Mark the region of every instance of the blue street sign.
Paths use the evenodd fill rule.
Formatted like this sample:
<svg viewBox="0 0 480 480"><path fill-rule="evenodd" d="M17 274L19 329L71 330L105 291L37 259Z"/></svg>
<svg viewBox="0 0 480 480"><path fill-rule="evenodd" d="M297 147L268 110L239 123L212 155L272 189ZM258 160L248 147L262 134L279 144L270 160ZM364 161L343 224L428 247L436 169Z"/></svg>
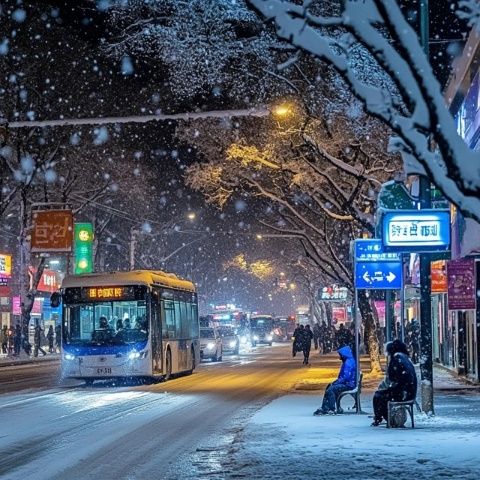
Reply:
<svg viewBox="0 0 480 480"><path fill-rule="evenodd" d="M383 217L382 236L384 251L397 252L428 252L445 251L450 249L450 212L446 210L427 209L429 210L391 211L386 211Z"/></svg>
<svg viewBox="0 0 480 480"><path fill-rule="evenodd" d="M356 264L355 275L355 287L359 289L402 289L402 262L359 262Z"/></svg>
<svg viewBox="0 0 480 480"><path fill-rule="evenodd" d="M378 262L390 262L401 261L399 254L392 252L384 252L382 241L381 239L356 239L354 242L354 262L361 262L369 261Z"/></svg>

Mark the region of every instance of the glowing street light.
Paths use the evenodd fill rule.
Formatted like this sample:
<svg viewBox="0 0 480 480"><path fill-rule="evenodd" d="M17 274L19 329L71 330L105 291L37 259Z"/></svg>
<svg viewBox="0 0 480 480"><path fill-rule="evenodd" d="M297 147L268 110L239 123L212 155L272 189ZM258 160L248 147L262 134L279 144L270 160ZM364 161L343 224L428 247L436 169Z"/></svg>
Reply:
<svg viewBox="0 0 480 480"><path fill-rule="evenodd" d="M292 114L293 113L293 109L291 105L287 103L283 103L276 106L272 109L272 112L274 116L279 117L286 117Z"/></svg>
<svg viewBox="0 0 480 480"><path fill-rule="evenodd" d="M187 214L187 218L192 221L196 219L196 215L195 212L190 212Z"/></svg>
<svg viewBox="0 0 480 480"><path fill-rule="evenodd" d="M257 234L256 237L258 240L262 240L263 239L263 235L259 234Z"/></svg>

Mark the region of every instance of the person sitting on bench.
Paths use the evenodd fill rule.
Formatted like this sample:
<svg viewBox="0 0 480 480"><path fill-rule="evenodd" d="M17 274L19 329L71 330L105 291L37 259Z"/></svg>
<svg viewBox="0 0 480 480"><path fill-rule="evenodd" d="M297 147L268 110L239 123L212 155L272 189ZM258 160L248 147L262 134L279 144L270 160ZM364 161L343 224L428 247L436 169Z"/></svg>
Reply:
<svg viewBox="0 0 480 480"><path fill-rule="evenodd" d="M342 361L342 365L337 380L327 386L324 395L322 406L314 412L314 415L319 415L334 414L339 394L345 391L355 388L356 384L356 362L353 356L352 349L348 346L343 346L337 350L337 351Z"/></svg>
<svg viewBox="0 0 480 480"><path fill-rule="evenodd" d="M383 419L387 420L388 416L388 401L406 401L415 400L417 391L417 379L415 369L413 364L409 358L407 346L398 339L386 344L386 349L388 360L387 372L384 380L380 385L373 398L374 420L371 426L377 426L381 423Z"/></svg>

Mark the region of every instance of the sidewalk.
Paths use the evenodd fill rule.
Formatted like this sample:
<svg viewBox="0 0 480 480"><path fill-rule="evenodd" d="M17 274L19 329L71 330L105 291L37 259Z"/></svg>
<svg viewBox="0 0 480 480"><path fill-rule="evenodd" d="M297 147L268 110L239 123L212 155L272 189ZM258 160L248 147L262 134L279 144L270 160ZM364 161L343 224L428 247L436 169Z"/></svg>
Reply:
<svg viewBox="0 0 480 480"><path fill-rule="evenodd" d="M23 350L18 357L10 356L5 356L4 354L0 354L0 368L3 367L35 363L46 362L57 361L61 358L59 353L47 353L46 357L40 353L38 357L27 356Z"/></svg>
<svg viewBox="0 0 480 480"><path fill-rule="evenodd" d="M435 369L435 376L440 389L435 392L435 404L436 416L430 418L423 414L415 412L416 428L388 429L383 425L375 428L370 426L372 419L367 415L346 414L333 416L313 417L312 413L320 405L323 391L299 391L279 398L257 412L237 438L234 448L231 478L273 479L278 478L301 479L309 478L342 479L393 479L398 480L451 478L460 479L477 479L480 465L480 393L476 390L465 389L465 384L444 370ZM371 415L373 390L362 393L362 408Z"/></svg>

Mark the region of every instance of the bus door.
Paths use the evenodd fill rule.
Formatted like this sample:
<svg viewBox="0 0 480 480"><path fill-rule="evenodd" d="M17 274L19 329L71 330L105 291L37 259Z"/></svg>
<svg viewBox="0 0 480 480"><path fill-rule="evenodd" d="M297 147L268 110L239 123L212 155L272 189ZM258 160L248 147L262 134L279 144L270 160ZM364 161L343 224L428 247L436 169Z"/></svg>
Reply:
<svg viewBox="0 0 480 480"><path fill-rule="evenodd" d="M161 310L160 295L158 290L153 290L152 294L151 309L151 336L153 372L155 374L159 374L163 373L162 337L161 332Z"/></svg>

